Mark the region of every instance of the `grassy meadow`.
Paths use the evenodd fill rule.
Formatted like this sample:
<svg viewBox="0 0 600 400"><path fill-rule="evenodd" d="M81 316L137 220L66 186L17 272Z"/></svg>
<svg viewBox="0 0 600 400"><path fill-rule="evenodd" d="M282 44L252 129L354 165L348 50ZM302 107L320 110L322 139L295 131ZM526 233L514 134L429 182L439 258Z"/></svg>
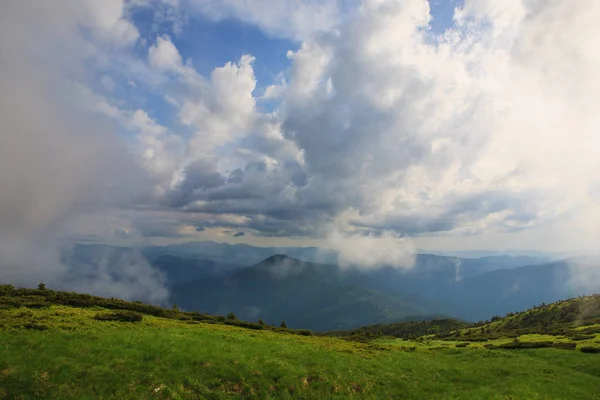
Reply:
<svg viewBox="0 0 600 400"><path fill-rule="evenodd" d="M576 342L575 348L503 349L497 346L515 341L514 337L468 342L462 337L441 339L431 335L412 340L384 337L364 342L337 337L306 335L280 329L251 329L241 326L140 314L138 322L125 322L123 318L108 318L117 314L115 310L97 306L39 305L28 307L0 300L0 398L13 399L211 399L234 398L277 399L295 398L306 399L349 398L392 399L600 399L600 354L581 352L582 347L600 348L599 335L585 335L586 339L574 341L569 337L529 334L517 337L518 342ZM592 331L595 324L580 328Z"/></svg>

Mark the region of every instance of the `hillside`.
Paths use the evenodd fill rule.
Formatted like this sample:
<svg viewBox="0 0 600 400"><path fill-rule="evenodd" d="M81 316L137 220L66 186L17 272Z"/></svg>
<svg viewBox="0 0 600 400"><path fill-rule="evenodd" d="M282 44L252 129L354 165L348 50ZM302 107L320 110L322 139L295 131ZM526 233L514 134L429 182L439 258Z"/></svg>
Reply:
<svg viewBox="0 0 600 400"><path fill-rule="evenodd" d="M357 329L342 331L332 331L324 333L327 336L336 336L345 338L356 341L368 341L383 337L390 337L406 339L415 339L422 336L431 335L435 335L442 336L468 327L471 325L460 320L447 319L419 320L414 319L408 321L389 324L379 324L361 327Z"/></svg>
<svg viewBox="0 0 600 400"><path fill-rule="evenodd" d="M600 333L600 295L593 295L563 300L549 304L543 304L522 312L510 313L503 317L497 316L492 317L490 321L481 321L465 329L437 334L437 338L461 338L494 339L504 337L514 338L522 335L535 334L580 342L587 341L591 344L596 344L596 335Z"/></svg>
<svg viewBox="0 0 600 400"><path fill-rule="evenodd" d="M238 321L230 321L225 318L188 313L146 305L71 293L0 286L0 398L110 399L289 398L317 399L334 398L480 399L489 398L600 399L597 388L600 384L600 355L554 348L531 349L523 351L491 350L475 344L464 348L461 341L437 340L427 337L412 341L397 339L380 339L365 344Z"/></svg>
<svg viewBox="0 0 600 400"><path fill-rule="evenodd" d="M553 347L570 350L579 349L583 351L600 352L600 294L569 299L550 304L544 304L519 313L509 313L505 317L495 316L489 321L481 321L471 324L451 319L439 319L424 321L411 321L367 326L352 330L328 332L324 335L341 337L347 340L363 342L379 342L393 340L389 338L412 339L422 343L424 341L441 341L442 346L501 348L510 349L539 347L544 348Z"/></svg>
<svg viewBox="0 0 600 400"><path fill-rule="evenodd" d="M185 309L202 311L214 314L224 314L234 312L242 318L255 320L261 318L270 323L277 323L284 318L290 327L299 327L316 330L346 329L368 324L397 321L410 315L429 314L434 307L427 302L415 296L408 296L401 293L392 294L381 291L381 287L376 280L363 275L341 270L336 266L304 262L284 255L275 255L253 266L239 270L230 275L199 280L173 287L172 300Z"/></svg>

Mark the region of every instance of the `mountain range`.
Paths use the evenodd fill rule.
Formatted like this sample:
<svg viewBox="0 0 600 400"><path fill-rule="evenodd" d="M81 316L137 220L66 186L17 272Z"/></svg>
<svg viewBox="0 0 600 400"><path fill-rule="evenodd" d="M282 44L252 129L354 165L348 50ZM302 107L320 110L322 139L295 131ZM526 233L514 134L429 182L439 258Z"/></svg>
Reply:
<svg viewBox="0 0 600 400"><path fill-rule="evenodd" d="M152 267L163 273L170 292L169 301L184 309L224 315L231 312L246 320L262 320L269 324L279 324L283 319L289 327L311 329L316 331L350 329L360 326L411 320L424 320L439 317L453 317L468 321L486 320L493 316L526 309L538 304L587 293L584 289L568 284L573 273L573 259L551 261L541 256L491 256L476 258L462 258L418 253L412 268L396 268L383 266L375 269L355 268L342 268L335 264L336 254L313 247L303 248L267 248L206 242L198 242L179 245L146 247L136 250L146 257ZM133 250L99 245L76 245L70 260L83 262L108 252L109 260ZM596 258L586 260L593 265L600 265Z"/></svg>

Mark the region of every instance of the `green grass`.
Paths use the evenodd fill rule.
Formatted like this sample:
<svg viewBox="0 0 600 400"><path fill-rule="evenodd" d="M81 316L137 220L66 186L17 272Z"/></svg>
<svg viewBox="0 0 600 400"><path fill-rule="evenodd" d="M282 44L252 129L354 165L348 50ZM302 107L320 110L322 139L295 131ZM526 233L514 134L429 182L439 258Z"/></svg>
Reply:
<svg viewBox="0 0 600 400"><path fill-rule="evenodd" d="M141 322L123 322L115 320L97 320L94 316L110 311L97 307L80 308L56 305L33 309L23 307L0 309L0 399L204 399L235 398L278 399L293 398L316 399L352 397L378 399L600 399L600 355L556 349L512 350L489 350L482 347L483 343L473 343L465 348L456 348L457 341L425 339L421 342L396 339L382 339L367 343L358 343L331 337L306 336L269 330L254 330L233 326L144 315ZM522 340L538 341L547 337L523 337Z"/></svg>

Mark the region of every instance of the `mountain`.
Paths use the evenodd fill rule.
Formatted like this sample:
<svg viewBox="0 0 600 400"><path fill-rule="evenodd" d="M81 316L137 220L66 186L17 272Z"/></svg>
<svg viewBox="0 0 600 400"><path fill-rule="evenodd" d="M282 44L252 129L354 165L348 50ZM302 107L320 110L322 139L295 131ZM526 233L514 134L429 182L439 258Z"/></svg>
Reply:
<svg viewBox="0 0 600 400"><path fill-rule="evenodd" d="M330 250L321 249L316 247L260 247L243 244L239 244L219 243L211 241L199 241L197 242L190 242L165 246L150 246L143 249L144 254L151 258L161 255L169 254L169 255L209 259L216 261L241 265L248 266L255 264L267 258L276 254L281 254L307 261L325 263L333 263L337 262L337 253Z"/></svg>
<svg viewBox="0 0 600 400"><path fill-rule="evenodd" d="M190 310L199 310L213 314L226 314L233 311L240 318L253 320L262 319L269 323L278 323L284 319L288 326L318 330L345 329L368 324L394 321L410 315L428 314L432 308L426 301L414 296L404 296L400 293L393 295L376 290L378 283L367 276L345 271L334 265L320 264L305 262L283 255L276 255L266 259L259 263L224 277L213 277L175 286L173 290L173 299L180 307Z"/></svg>
<svg viewBox="0 0 600 400"><path fill-rule="evenodd" d="M600 261L597 257L575 258L547 263L517 267L511 266L510 261L516 264L524 259L519 258L513 259L504 264L505 268L499 268L495 257L471 260L429 255L418 255L413 269L407 271L389 268L372 271L369 276L379 279L385 285L407 295L415 294L438 304L454 305L450 311L444 310L443 314L474 321L487 319L493 315L501 315L511 312L527 309L543 302L549 303L565 298L588 294L600 290L600 282L597 278L600 267Z"/></svg>
<svg viewBox="0 0 600 400"><path fill-rule="evenodd" d="M595 290L600 290L600 282L587 282L589 288L578 284L578 273L585 273L585 269L581 272L578 266L585 266L591 270L600 270L600 260L593 258L584 260L580 259L569 259L545 264L498 270L468 278L458 283L444 295L462 304L471 304L476 303L481 305L480 310L472 319L487 319L491 315L501 315L511 312L527 309L543 302L549 303L562 299L591 293Z"/></svg>
<svg viewBox="0 0 600 400"><path fill-rule="evenodd" d="M315 258L323 252L316 248L269 248L208 242L195 242L172 246L158 246L136 249L98 245L77 245L63 258L73 269L95 263L147 262L162 273L171 295L170 301L188 309L226 314L232 311L242 317L255 320L261 317L271 323L278 323L284 318L291 326L306 327L317 330L356 328L360 325L399 321L410 315L444 315L471 321L485 320L493 316L526 309L541 303L589 293L594 282L600 284L593 271L600 271L600 260L596 258L575 258L545 263L543 258L524 256L492 256L473 259L424 254L416 254L414 268L343 269L331 263L306 262L283 254L273 256L272 252L282 250ZM572 266L584 266L584 272L579 271ZM349 315L353 307L360 311ZM259 261L248 264L264 255Z"/></svg>
<svg viewBox="0 0 600 400"><path fill-rule="evenodd" d="M181 257L169 255L161 255L149 260L152 266L156 268L163 273L166 278L169 285L175 285L200 279L216 276L223 276L243 268L239 265L219 262L212 260L193 258Z"/></svg>

